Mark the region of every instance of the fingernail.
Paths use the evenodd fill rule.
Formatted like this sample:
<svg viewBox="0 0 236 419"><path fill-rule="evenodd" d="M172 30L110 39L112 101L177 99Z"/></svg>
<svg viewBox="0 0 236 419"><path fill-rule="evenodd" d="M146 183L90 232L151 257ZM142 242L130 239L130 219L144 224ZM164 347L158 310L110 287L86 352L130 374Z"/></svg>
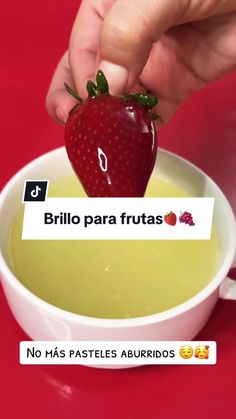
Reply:
<svg viewBox="0 0 236 419"><path fill-rule="evenodd" d="M68 114L68 113L59 106L56 109L56 114L58 119L64 124L67 122Z"/></svg>
<svg viewBox="0 0 236 419"><path fill-rule="evenodd" d="M107 61L104 60L100 62L99 69L102 70L108 82L109 86L109 90L111 94L120 94L125 92L126 90L127 85L128 81L128 70L125 68L119 65L111 63Z"/></svg>

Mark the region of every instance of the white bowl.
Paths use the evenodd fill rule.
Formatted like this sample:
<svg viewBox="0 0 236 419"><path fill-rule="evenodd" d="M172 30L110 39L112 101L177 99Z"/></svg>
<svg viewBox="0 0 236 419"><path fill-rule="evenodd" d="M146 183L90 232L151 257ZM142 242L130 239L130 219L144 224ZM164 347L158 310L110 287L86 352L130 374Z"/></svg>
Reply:
<svg viewBox="0 0 236 419"><path fill-rule="evenodd" d="M44 301L32 293L20 283L7 264L6 249L7 238L11 224L21 204L23 187L25 179L47 179L53 181L70 174L72 170L64 148L60 148L44 155L31 162L16 174L3 189L0 200L0 264L2 283L3 288L10 307L17 321L27 334L34 340L163 340L191 340L200 330L204 326L212 311L221 291L221 296L227 298L236 298L236 282L225 278L234 261L236 246L236 236L235 219L229 203L220 189L208 176L196 167L178 156L159 148L157 162L155 169L161 177L174 180L175 184L187 190L194 196L208 196L215 197L214 223L220 245L218 266L214 277L206 287L192 298L185 302L173 308L160 313L139 318L116 320L118 319L102 319L83 316L67 312Z"/></svg>

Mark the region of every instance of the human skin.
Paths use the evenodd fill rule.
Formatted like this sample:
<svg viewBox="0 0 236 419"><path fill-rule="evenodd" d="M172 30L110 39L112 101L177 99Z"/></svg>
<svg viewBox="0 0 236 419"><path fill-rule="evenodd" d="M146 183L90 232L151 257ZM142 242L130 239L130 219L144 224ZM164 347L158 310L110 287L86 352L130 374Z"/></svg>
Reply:
<svg viewBox="0 0 236 419"><path fill-rule="evenodd" d="M68 113L75 103L74 99L65 92L64 81L77 90L82 97L86 98L86 83L88 79L94 80L95 74L98 69L102 69L107 77L111 94L121 94L130 91L151 92L159 97L159 103L157 109L164 123L168 122L182 102L193 93L203 88L209 83L220 78L236 69L236 0L99 0L83 0L72 29L68 50L61 59L53 76L46 100L46 105L49 113L56 122L65 123L68 117Z"/></svg>

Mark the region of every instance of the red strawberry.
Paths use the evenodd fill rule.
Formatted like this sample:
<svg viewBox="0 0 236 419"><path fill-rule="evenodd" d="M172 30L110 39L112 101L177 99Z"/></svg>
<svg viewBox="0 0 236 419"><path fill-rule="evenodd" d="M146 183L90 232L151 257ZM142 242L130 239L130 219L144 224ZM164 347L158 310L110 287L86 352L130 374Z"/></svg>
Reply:
<svg viewBox="0 0 236 419"><path fill-rule="evenodd" d="M143 197L155 163L157 147L155 128L153 121L157 116L151 112L151 108L156 105L157 100L154 96L139 94L131 94L125 97L117 97L109 95L107 82L103 73L99 71L96 78L97 86L91 81L87 82L88 98L84 101L65 84L66 89L80 101L71 111L65 129L65 143L69 159L88 196L95 197Z"/></svg>
<svg viewBox="0 0 236 419"><path fill-rule="evenodd" d="M175 226L177 221L177 219L176 214L171 211L171 212L165 215L164 217L164 221L168 224L172 226Z"/></svg>

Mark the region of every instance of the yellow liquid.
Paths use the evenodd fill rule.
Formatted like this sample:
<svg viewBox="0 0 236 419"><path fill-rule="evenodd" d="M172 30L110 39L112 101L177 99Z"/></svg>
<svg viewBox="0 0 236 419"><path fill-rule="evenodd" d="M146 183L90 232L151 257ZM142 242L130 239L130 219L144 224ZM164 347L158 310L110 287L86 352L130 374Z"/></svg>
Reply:
<svg viewBox="0 0 236 419"><path fill-rule="evenodd" d="M8 250L10 267L21 282L32 292L46 301L60 308L83 315L104 318L130 318L148 315L162 311L178 305L192 297L206 286L211 279L216 268L218 249L216 236L213 229L211 240L207 241L70 241L22 241L21 236L23 213L23 208L17 216L13 224L9 237ZM49 196L61 197L78 196L85 196L84 192L77 179L71 176L49 185ZM187 197L188 193L174 185L153 176L149 183L146 196L169 197Z"/></svg>

